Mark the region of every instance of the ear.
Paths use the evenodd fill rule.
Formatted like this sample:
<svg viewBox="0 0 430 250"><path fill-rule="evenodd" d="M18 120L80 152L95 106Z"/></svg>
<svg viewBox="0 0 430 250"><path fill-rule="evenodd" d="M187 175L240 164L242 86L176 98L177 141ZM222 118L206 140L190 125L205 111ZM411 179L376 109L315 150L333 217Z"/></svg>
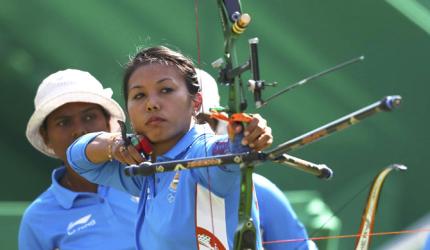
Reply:
<svg viewBox="0 0 430 250"><path fill-rule="evenodd" d="M193 107L195 112L198 113L202 104L203 98L201 92L197 92L194 97L193 99L193 103L194 107Z"/></svg>
<svg viewBox="0 0 430 250"><path fill-rule="evenodd" d="M49 148L49 139L47 131L42 127L40 127L39 130L39 132L44 141L44 142Z"/></svg>

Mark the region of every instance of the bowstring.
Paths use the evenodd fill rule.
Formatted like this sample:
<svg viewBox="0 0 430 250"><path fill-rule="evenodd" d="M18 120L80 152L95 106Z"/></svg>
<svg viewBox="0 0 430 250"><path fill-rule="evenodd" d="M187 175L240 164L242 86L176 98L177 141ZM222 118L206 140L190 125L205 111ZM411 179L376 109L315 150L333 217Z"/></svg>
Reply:
<svg viewBox="0 0 430 250"><path fill-rule="evenodd" d="M376 236L393 235L408 234L421 233L425 233L430 232L430 228L418 228L420 229L405 230L395 231L379 232L375 232L367 234L351 234L345 235L329 236L311 237L307 238L287 239L275 240L269 241L265 241L264 240L263 245L275 244L285 244L289 243L306 241L310 240L315 241L322 240L341 239L352 238L356 238L362 236Z"/></svg>
<svg viewBox="0 0 430 250"><path fill-rule="evenodd" d="M199 9L198 0L194 0L194 9L196 28L195 30L196 34L197 56L197 65L200 70L202 70L201 67L201 52L200 41L199 22L198 13ZM206 167L206 171L208 178L208 186L209 198L210 210L211 228L211 232L214 236L215 229L214 228L213 207L212 202L211 181L209 167ZM203 136L204 138L205 157L209 156L208 155L207 149L206 130L206 126L204 126ZM197 75L199 83L200 83L200 90L202 94L203 92L203 86L202 77L200 73L199 75ZM202 99L201 108L202 112L204 112L204 106L203 93L202 95Z"/></svg>

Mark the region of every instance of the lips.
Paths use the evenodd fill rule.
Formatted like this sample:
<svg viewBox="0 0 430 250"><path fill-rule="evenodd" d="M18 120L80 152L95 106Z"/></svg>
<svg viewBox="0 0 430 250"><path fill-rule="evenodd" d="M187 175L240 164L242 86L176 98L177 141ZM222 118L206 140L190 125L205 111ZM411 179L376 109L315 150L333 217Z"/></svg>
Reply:
<svg viewBox="0 0 430 250"><path fill-rule="evenodd" d="M148 125L157 125L161 123L166 121L167 120L163 118L158 116L153 116L151 117L147 120L145 124Z"/></svg>

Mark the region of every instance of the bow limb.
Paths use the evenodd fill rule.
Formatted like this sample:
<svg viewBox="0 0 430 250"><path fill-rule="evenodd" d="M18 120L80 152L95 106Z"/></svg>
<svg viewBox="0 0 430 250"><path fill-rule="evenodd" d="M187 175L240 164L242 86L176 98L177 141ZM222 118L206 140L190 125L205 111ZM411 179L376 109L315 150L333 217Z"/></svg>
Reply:
<svg viewBox="0 0 430 250"><path fill-rule="evenodd" d="M229 86L229 99L227 111L230 115L243 112L246 108L246 102L243 93L243 88L242 81L240 77L241 73L250 68L250 63L248 62L241 66L238 66L234 45L236 40L244 31L250 22L250 15L242 13L241 8L240 0L217 0L224 37L224 52L223 59L216 62L212 65L220 69L220 81ZM241 168L240 199L239 204L239 223L235 233L234 244L234 249L238 250L245 249L256 249L256 228L252 219L253 186L252 175L254 170L254 166L250 164L243 164ZM236 138L235 141L240 142L240 138Z"/></svg>
<svg viewBox="0 0 430 250"><path fill-rule="evenodd" d="M214 62L212 65L220 70L219 80L222 83L229 86L229 92L228 113L238 113L243 112L246 108L246 102L243 95L242 82L239 75L250 68L249 61L243 65L238 67L238 63L234 46L237 39L245 30L251 20L250 16L246 13L242 14L240 2L237 0L217 0L220 17L224 38L224 53L223 57Z"/></svg>
<svg viewBox="0 0 430 250"><path fill-rule="evenodd" d="M406 166L401 165L397 164L393 164L381 171L375 178L372 184L367 200L366 206L362 216L362 220L358 234L359 236L356 241L355 246L355 250L366 250L369 248L371 240L371 234L373 233L374 221L379 200L381 190L384 182L389 173L393 170L407 170Z"/></svg>
<svg viewBox="0 0 430 250"><path fill-rule="evenodd" d="M229 86L229 98L228 107L225 111L230 115L237 113L242 113L246 108L246 103L243 92L242 82L239 76L245 71L251 68L249 62L241 66L237 67L237 60L234 47L235 41L241 33L243 33L250 20L249 14L241 14L241 6L239 0L217 0L219 13L221 20L224 37L224 53L223 58L212 64L214 67L219 68L220 76L219 81ZM241 177L239 201L239 223L235 234L234 243L234 249L240 250L245 249L253 250L256 249L256 229L251 216L252 212L253 190L252 174L255 166L248 164L241 164ZM235 135L234 144L240 145L242 136ZM210 182L209 184L209 198L211 198ZM211 210L212 217L212 202L210 202ZM197 41L198 39L198 30L196 27L197 33ZM196 0L195 4L197 9Z"/></svg>

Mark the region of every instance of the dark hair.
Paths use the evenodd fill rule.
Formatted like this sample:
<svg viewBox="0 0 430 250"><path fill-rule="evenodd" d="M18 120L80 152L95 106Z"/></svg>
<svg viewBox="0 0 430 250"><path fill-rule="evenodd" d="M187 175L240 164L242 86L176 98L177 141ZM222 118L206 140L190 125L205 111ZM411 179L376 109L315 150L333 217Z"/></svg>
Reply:
<svg viewBox="0 0 430 250"><path fill-rule="evenodd" d="M128 91L128 83L129 79L134 71L141 66L155 63L174 66L181 72L184 77L186 85L188 91L191 95L195 95L200 89L196 72L194 65L191 59L188 58L182 54L164 46L154 46L156 47L151 47L140 50L126 65L123 80L123 91L125 102L127 107Z"/></svg>

